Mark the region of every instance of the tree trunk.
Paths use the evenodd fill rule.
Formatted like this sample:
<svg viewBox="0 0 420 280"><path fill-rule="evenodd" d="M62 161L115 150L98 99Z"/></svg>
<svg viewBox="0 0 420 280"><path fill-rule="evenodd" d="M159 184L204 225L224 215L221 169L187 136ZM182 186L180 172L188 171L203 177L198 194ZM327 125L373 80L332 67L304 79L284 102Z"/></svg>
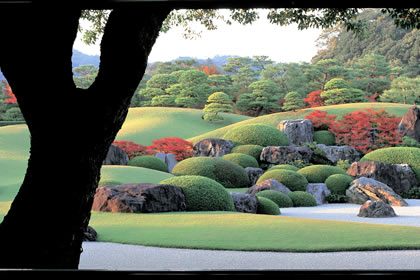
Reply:
<svg viewBox="0 0 420 280"><path fill-rule="evenodd" d="M118 9L111 12L101 43L101 59L98 77L88 90L76 89L73 81L71 60L73 43L76 36L80 10L65 9L54 11L11 8L0 19L7 42L0 45L0 66L16 96L31 135L31 146L27 169L23 183L0 227L0 268L42 268L77 269L79 262L84 232L89 222L94 193L100 178L100 168L109 148L126 117L131 98L145 71L148 56L157 37L162 23L171 10L150 5L140 8Z"/></svg>

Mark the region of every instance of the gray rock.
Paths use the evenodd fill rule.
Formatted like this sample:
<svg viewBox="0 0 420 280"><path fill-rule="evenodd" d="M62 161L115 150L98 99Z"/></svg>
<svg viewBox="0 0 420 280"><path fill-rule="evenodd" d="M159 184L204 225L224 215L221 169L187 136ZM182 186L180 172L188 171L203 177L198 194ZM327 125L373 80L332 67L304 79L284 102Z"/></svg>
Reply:
<svg viewBox="0 0 420 280"><path fill-rule="evenodd" d="M332 193L331 192L326 185L327 184L321 183L309 183L306 188L306 192L307 192L313 195L318 205L325 204L327 203L326 197L330 195Z"/></svg>
<svg viewBox="0 0 420 280"><path fill-rule="evenodd" d="M408 203L400 196L393 191L390 187L383 183L371 178L363 177L356 179L352 182L350 187L346 190L346 194L349 203L360 204L364 204L367 200L378 201L382 201L390 205L395 206L408 206Z"/></svg>
<svg viewBox="0 0 420 280"><path fill-rule="evenodd" d="M233 145L231 141L217 138L207 138L209 139L204 139L200 141L193 146L193 156L196 157L202 156L213 157L220 157L231 152Z"/></svg>
<svg viewBox="0 0 420 280"><path fill-rule="evenodd" d="M167 166L170 173L172 173L172 170L174 167L178 162L176 159L176 155L171 153L167 154L165 153L161 153L159 152L154 155L166 163Z"/></svg>
<svg viewBox="0 0 420 280"><path fill-rule="evenodd" d="M409 191L412 187L417 185L418 181L413 171L409 165L405 164L390 164L381 162L373 161L362 161L360 162L354 162L347 171L347 174L356 178L364 177L371 178L386 184L390 187L397 193L403 193Z"/></svg>
<svg viewBox="0 0 420 280"><path fill-rule="evenodd" d="M330 160L333 165L336 165L339 160L348 160L350 164L351 163L355 162L360 160L360 155L358 151L354 148L350 146L347 145L343 146L327 146L324 144L317 144L316 146L324 152L325 152L327 159Z"/></svg>
<svg viewBox="0 0 420 280"><path fill-rule="evenodd" d="M264 174L264 170L260 168L248 167L246 167L245 170L248 175L248 176L250 183L251 186L256 184L257 181L262 174Z"/></svg>
<svg viewBox="0 0 420 280"><path fill-rule="evenodd" d="M93 203L92 210L95 211L111 212L132 213L150 213L159 212L182 211L186 210L185 196L181 188L177 186L161 184L140 183L142 184L127 184L116 186L105 186L97 188Z"/></svg>
<svg viewBox="0 0 420 280"><path fill-rule="evenodd" d="M412 106L412 107L408 109L406 113L403 116L400 122L398 127L399 133L400 133L404 136L408 136L420 142L420 109L415 105Z"/></svg>
<svg viewBox="0 0 420 280"><path fill-rule="evenodd" d="M313 142L314 129L312 123L309 119L300 119L296 120L287 120L281 121L276 128L285 133L289 140L290 144L299 145L306 142Z"/></svg>
<svg viewBox="0 0 420 280"><path fill-rule="evenodd" d="M367 200L361 207L357 216L361 217L374 218L394 217L397 216L394 210L391 206L387 204L382 201L375 201Z"/></svg>
<svg viewBox="0 0 420 280"><path fill-rule="evenodd" d="M257 211L258 200L256 196L254 195L243 193L235 193L229 192L232 197L236 211L238 212L249 213L254 213L254 215Z"/></svg>
<svg viewBox="0 0 420 280"><path fill-rule="evenodd" d="M278 181L274 179L268 179L250 187L246 192L246 193L254 195L260 191L267 190L274 190L282 192L286 194L290 193L292 191L284 185Z"/></svg>
<svg viewBox="0 0 420 280"><path fill-rule="evenodd" d="M113 145L111 145L109 149L106 157L104 161L103 160L103 165L127 165L129 158L126 152L118 147Z"/></svg>
<svg viewBox="0 0 420 280"><path fill-rule="evenodd" d="M89 225L84 233L83 241L96 241L97 239L97 232L90 226Z"/></svg>
<svg viewBox="0 0 420 280"><path fill-rule="evenodd" d="M263 149L260 156L260 161L263 163L267 163L275 165L280 164L286 164L296 160L301 160L309 162L312 156L313 152L309 147L305 146L298 146L293 145L289 146L268 146Z"/></svg>

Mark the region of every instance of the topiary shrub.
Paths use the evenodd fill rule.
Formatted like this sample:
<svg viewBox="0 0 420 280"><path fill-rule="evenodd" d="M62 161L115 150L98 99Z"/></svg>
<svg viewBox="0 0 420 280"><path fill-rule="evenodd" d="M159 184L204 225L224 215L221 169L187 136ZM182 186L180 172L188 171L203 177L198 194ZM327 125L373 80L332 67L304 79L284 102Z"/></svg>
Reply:
<svg viewBox="0 0 420 280"><path fill-rule="evenodd" d="M178 176L185 175L197 175L207 177L216 181L227 188L244 188L249 186L249 178L244 168L238 164L226 159L215 157L193 157L182 161L175 165L171 173Z"/></svg>
<svg viewBox="0 0 420 280"><path fill-rule="evenodd" d="M233 162L238 164L244 168L249 167L253 167L258 168L259 166L258 161L253 157L252 156L240 153L232 153L222 156L222 158Z"/></svg>
<svg viewBox="0 0 420 280"><path fill-rule="evenodd" d="M324 183L326 179L330 176L334 174L346 174L346 172L341 168L335 166L323 165L311 165L313 166L308 166L301 169L296 172L306 177L307 181L311 183Z"/></svg>
<svg viewBox="0 0 420 280"><path fill-rule="evenodd" d="M308 207L317 206L317 204L315 198L309 193L302 191L296 191L288 193L289 198L292 200L294 208L295 207Z"/></svg>
<svg viewBox="0 0 420 280"><path fill-rule="evenodd" d="M293 165L285 164L279 164L281 165L277 165L273 166L266 171L269 171L277 169L284 169L288 170L295 171L295 172L299 170L299 168Z"/></svg>
<svg viewBox="0 0 420 280"><path fill-rule="evenodd" d="M118 181L108 180L100 180L99 184L98 182L98 187L105 186L113 186L122 185L123 183Z"/></svg>
<svg viewBox="0 0 420 280"><path fill-rule="evenodd" d="M276 203L269 199L264 197L257 197L258 199L257 210L257 214L277 215L280 215L281 213L279 207Z"/></svg>
<svg viewBox="0 0 420 280"><path fill-rule="evenodd" d="M378 149L374 151L368 153L362 157L360 161L375 161L382 162L390 164L408 164L413 170L416 175L418 181L420 182L420 148L412 147L391 147L387 148Z"/></svg>
<svg viewBox="0 0 420 280"><path fill-rule="evenodd" d="M232 141L236 145L251 145L249 144L264 146L262 147L271 146L288 146L290 143L285 133L272 126L263 124L246 124L231 129L221 138Z"/></svg>
<svg viewBox="0 0 420 280"><path fill-rule="evenodd" d="M279 191L271 190L264 190L259 192L255 195L258 197L262 197L267 198L271 200L277 204L279 208L282 208L293 207L293 203L291 199L285 194Z"/></svg>
<svg viewBox="0 0 420 280"><path fill-rule="evenodd" d="M305 191L308 183L307 179L302 175L294 171L283 169L275 169L273 170L267 171L262 175L259 178L256 183L258 184L259 183L266 180L270 179L274 179L280 182L290 189L292 191Z"/></svg>
<svg viewBox="0 0 420 280"><path fill-rule="evenodd" d="M131 166L142 167L156 170L169 173L169 170L165 162L164 162L160 159L154 156L146 155L144 156L138 156L128 161L127 165Z"/></svg>
<svg viewBox="0 0 420 280"><path fill-rule="evenodd" d="M232 153L240 153L249 155L253 157L258 161L260 160L260 156L262 151L264 147L259 145L254 145L250 144L248 145L244 145L236 146L236 147L232 149Z"/></svg>
<svg viewBox="0 0 420 280"><path fill-rule="evenodd" d="M185 198L187 211L236 211L234 205L232 197L222 185L215 181L209 178L201 176L180 176L176 177L172 177L161 181L160 184L165 184L174 185L182 188Z"/></svg>
<svg viewBox="0 0 420 280"><path fill-rule="evenodd" d="M318 130L320 131L315 131L314 134L313 141L317 143L318 144L324 144L328 146L332 146L336 144L335 141L335 135L331 132L327 130Z"/></svg>
<svg viewBox="0 0 420 280"><path fill-rule="evenodd" d="M331 192L333 194L341 195L345 195L345 190L349 187L351 182L354 180L351 176L344 174L334 174L330 176L325 180L325 183L327 187Z"/></svg>

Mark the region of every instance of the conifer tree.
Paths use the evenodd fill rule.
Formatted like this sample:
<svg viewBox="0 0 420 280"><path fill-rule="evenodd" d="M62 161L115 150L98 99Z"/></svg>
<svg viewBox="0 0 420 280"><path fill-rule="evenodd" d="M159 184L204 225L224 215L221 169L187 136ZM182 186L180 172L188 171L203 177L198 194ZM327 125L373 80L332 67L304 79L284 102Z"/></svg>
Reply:
<svg viewBox="0 0 420 280"><path fill-rule="evenodd" d="M233 107L231 104L231 100L229 96L225 93L221 92L215 92L208 97L207 102L208 104L204 107L203 111L205 114L203 115L203 119L210 121L224 120L222 119L224 118L217 114L219 113L224 112L233 112Z"/></svg>

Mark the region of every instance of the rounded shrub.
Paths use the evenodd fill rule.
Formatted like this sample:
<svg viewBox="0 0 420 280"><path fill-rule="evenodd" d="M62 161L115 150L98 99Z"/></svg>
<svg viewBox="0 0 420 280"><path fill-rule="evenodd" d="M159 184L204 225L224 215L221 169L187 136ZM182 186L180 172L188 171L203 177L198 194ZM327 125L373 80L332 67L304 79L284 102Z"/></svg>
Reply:
<svg viewBox="0 0 420 280"><path fill-rule="evenodd" d="M292 191L305 191L308 183L307 179L302 175L294 171L289 170L285 169L276 169L268 171L267 171L262 175L259 178L256 183L258 184L259 183L266 180L273 179L274 179L280 182L290 189Z"/></svg>
<svg viewBox="0 0 420 280"><path fill-rule="evenodd" d="M293 207L293 203L291 199L285 194L279 191L271 190L264 190L259 192L255 195L258 197L262 197L267 198L271 200L277 204L279 208L282 208Z"/></svg>
<svg viewBox="0 0 420 280"><path fill-rule="evenodd" d="M172 174L177 176L186 175L195 175L207 177L216 181L227 188L244 188L249 186L249 178L244 168L238 164L226 159L215 157L192 157L179 162L172 170Z"/></svg>
<svg viewBox="0 0 420 280"><path fill-rule="evenodd" d="M327 187L331 192L333 194L341 195L345 195L345 190L349 187L351 183L354 179L350 176L345 174L334 174L330 176L325 180L325 183Z"/></svg>
<svg viewBox="0 0 420 280"><path fill-rule="evenodd" d="M270 146L288 146L290 143L285 133L272 126L263 124L246 124L230 129L222 138L226 140L230 140L232 142L236 145L259 145L263 147Z"/></svg>
<svg viewBox="0 0 420 280"><path fill-rule="evenodd" d="M292 200L294 208L295 207L308 207L317 206L317 204L315 198L309 193L302 191L296 191L288 193L289 198Z"/></svg>
<svg viewBox="0 0 420 280"><path fill-rule="evenodd" d="M257 214L277 215L280 215L281 213L279 207L276 203L269 199L264 197L257 197L258 199L257 210Z"/></svg>
<svg viewBox="0 0 420 280"><path fill-rule="evenodd" d="M313 165L302 168L296 172L306 177L307 181L311 183L324 183L326 179L330 176L334 174L346 174L346 173L342 168L334 166L326 165Z"/></svg>
<svg viewBox="0 0 420 280"><path fill-rule="evenodd" d="M416 176L418 181L420 182L420 148L412 147L390 147L388 148L384 148L375 150L366 154L366 155L362 157L360 161L375 161L382 162L390 164L408 164L413 170Z"/></svg>
<svg viewBox="0 0 420 280"><path fill-rule="evenodd" d="M253 167L258 168L259 166L258 161L253 157L252 156L240 153L231 153L223 156L222 158L233 162L238 164L244 168L249 167Z"/></svg>
<svg viewBox="0 0 420 280"><path fill-rule="evenodd" d="M258 161L259 161L261 153L264 147L259 145L256 145L250 144L248 145L239 145L232 149L232 153L240 153L249 155L253 157Z"/></svg>
<svg viewBox="0 0 420 280"><path fill-rule="evenodd" d="M279 164L281 165L277 165L273 166L266 171L269 171L277 169L284 169L288 170L295 171L295 172L299 170L299 168L293 165L285 164Z"/></svg>
<svg viewBox="0 0 420 280"><path fill-rule="evenodd" d="M331 132L327 130L318 130L320 131L315 131L314 134L313 140L318 144L324 144L328 146L332 146L336 144L335 139L335 135Z"/></svg>
<svg viewBox="0 0 420 280"><path fill-rule="evenodd" d="M209 178L201 176L177 176L169 178L160 181L160 184L165 184L174 185L182 188L185 198L187 211L236 211L234 205L232 197L222 185L215 181Z"/></svg>
<svg viewBox="0 0 420 280"><path fill-rule="evenodd" d="M98 182L98 187L105 186L113 186L122 185L123 183L118 181L108 180L100 180L99 184Z"/></svg>
<svg viewBox="0 0 420 280"><path fill-rule="evenodd" d="M139 156L135 157L128 161L127 165L131 166L142 167L150 169L152 169L164 172L169 172L169 170L165 162L160 159L157 157L149 155L145 155L143 156Z"/></svg>

